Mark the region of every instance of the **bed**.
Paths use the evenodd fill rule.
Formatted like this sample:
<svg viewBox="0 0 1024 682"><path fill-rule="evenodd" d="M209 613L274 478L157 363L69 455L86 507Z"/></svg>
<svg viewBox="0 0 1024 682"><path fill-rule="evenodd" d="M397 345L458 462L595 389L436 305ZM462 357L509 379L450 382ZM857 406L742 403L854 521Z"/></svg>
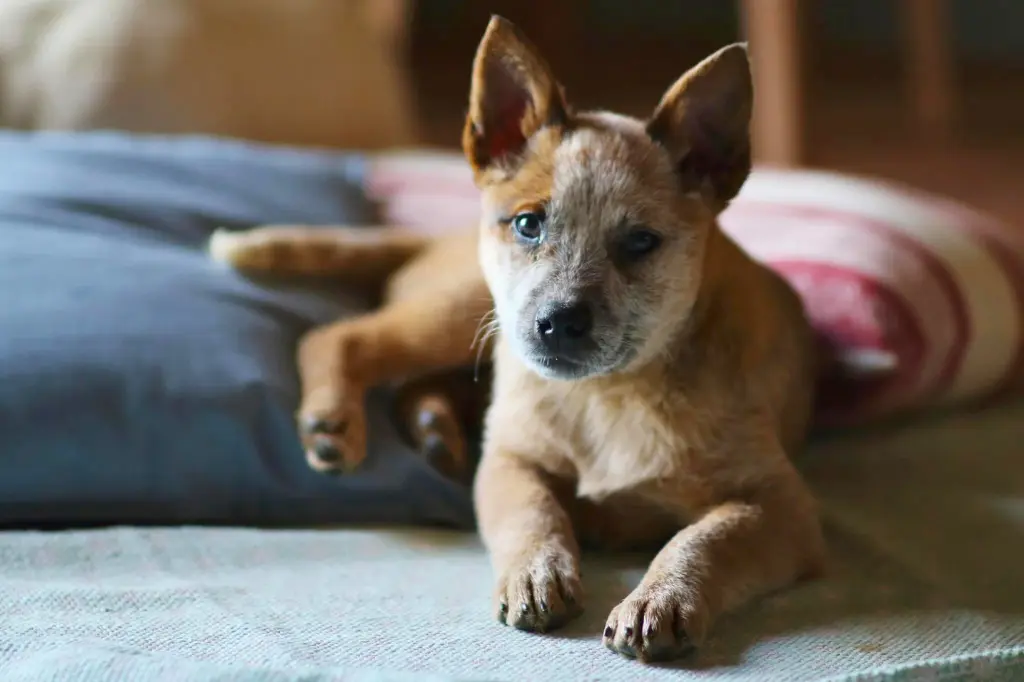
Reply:
<svg viewBox="0 0 1024 682"><path fill-rule="evenodd" d="M394 173L394 158L253 145L223 139L109 134L2 133L0 147L7 164L0 174L0 525L0 680L52 680L359 680L1024 680L1024 402L1012 397L956 402L817 434L800 462L822 504L832 559L827 579L775 594L722 621L701 653L676 665L649 667L619 658L599 644L605 614L641 577L644 556L593 556L585 558L586 615L563 632L538 637L502 628L490 614L491 569L475 535L467 491L439 476L404 447L389 423L386 391L371 396L373 442L367 468L356 477L326 478L307 470L289 420L298 395L291 355L297 336L310 325L364 309L367 303L320 284L252 280L215 265L202 252L211 230L266 222L367 223L380 218L428 228L475 219L471 189L457 202L446 189L454 158L416 155L413 174ZM964 353L997 353L987 334L984 345ZM976 311L970 312L974 331L985 327ZM961 377L956 390L980 386Z"/></svg>

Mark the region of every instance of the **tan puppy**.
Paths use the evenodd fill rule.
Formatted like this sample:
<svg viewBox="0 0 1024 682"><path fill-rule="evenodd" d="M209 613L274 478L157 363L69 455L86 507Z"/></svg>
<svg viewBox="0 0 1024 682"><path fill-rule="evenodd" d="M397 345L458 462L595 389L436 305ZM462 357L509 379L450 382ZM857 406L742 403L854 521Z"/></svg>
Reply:
<svg viewBox="0 0 1024 682"><path fill-rule="evenodd" d="M395 270L379 313L314 332L300 348L304 393L303 420L332 421L306 433L316 461L317 438L329 437L352 465L361 460L361 391L370 384L472 362L472 335L493 299L498 328L493 396L486 418L484 451L474 490L480 530L498 576L495 609L503 623L538 632L559 626L581 611L584 602L579 573L579 545L628 548L663 544L642 582L609 616L603 639L615 652L645 660L675 658L701 642L716 616L758 595L820 572L825 551L814 501L789 459L802 445L811 410L815 370L812 340L799 300L781 279L749 258L719 230L715 218L739 190L750 169L751 82L746 49L736 44L709 57L671 86L646 122L603 112L574 113L545 61L509 22L494 18L476 54L464 147L482 193L482 219L477 238L459 237L429 245L410 235L387 231L305 232L275 227L216 239L213 253L240 266L304 272L349 270L362 281L382 280ZM475 248L484 274L469 265Z"/></svg>

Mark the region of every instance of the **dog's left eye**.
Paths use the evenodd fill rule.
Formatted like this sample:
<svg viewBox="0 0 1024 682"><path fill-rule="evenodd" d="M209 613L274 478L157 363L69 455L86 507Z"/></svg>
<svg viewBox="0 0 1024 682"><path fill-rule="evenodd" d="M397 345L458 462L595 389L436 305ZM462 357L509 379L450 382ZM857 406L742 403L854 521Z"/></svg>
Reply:
<svg viewBox="0 0 1024 682"><path fill-rule="evenodd" d="M661 237L657 234L649 230L643 229L638 229L630 232L622 239L619 247L623 255L631 259L637 259L650 253L656 249L661 243Z"/></svg>
<svg viewBox="0 0 1024 682"><path fill-rule="evenodd" d="M534 212L524 212L516 215L511 222L513 230L519 240L529 244L539 244L544 235L544 221L542 215Z"/></svg>

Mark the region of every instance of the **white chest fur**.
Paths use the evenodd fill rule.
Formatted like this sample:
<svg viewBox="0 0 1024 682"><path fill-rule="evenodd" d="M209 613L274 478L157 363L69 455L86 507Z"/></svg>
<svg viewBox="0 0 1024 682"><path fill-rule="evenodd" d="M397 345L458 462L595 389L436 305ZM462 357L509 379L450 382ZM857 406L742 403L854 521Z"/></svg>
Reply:
<svg viewBox="0 0 1024 682"><path fill-rule="evenodd" d="M550 421L552 434L567 434L568 438L558 438L565 456L573 463L578 479L578 494L597 501L615 493L631 490L671 477L696 443L681 419L679 405L670 405L659 392L650 392L629 385L602 387L597 390L570 390L558 400L553 402L542 417Z"/></svg>
<svg viewBox="0 0 1024 682"><path fill-rule="evenodd" d="M543 379L521 364L505 344L499 344L494 402L487 418L487 447L507 451L536 460L539 465L557 475L576 478L578 496L598 501L620 493L644 493L670 478L677 481L696 455L708 446L705 424L709 420L691 405L685 394L673 388L662 375L600 378L583 382L562 382Z"/></svg>

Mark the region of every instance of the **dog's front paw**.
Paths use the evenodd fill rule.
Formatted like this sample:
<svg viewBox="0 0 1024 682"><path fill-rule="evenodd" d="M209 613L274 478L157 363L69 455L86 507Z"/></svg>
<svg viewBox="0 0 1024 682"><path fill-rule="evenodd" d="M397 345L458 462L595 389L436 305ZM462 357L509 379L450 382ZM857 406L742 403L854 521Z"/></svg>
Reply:
<svg viewBox="0 0 1024 682"><path fill-rule="evenodd" d="M506 569L499 580L496 598L496 606L499 620L503 623L524 631L542 632L560 627L581 613L583 606L583 594L576 560L570 552L558 547L544 546Z"/></svg>
<svg viewBox="0 0 1024 682"><path fill-rule="evenodd" d="M624 656L647 662L672 660L690 653L703 633L704 623L702 608L698 594L673 580L675 584L654 584L649 586L641 585L610 613L603 635L603 641L608 648Z"/></svg>
<svg viewBox="0 0 1024 682"><path fill-rule="evenodd" d="M360 399L344 400L335 397L328 401L306 400L297 417L299 431L308 464L315 470L327 473L348 473L354 471L366 459L367 435L365 409L360 394Z"/></svg>

